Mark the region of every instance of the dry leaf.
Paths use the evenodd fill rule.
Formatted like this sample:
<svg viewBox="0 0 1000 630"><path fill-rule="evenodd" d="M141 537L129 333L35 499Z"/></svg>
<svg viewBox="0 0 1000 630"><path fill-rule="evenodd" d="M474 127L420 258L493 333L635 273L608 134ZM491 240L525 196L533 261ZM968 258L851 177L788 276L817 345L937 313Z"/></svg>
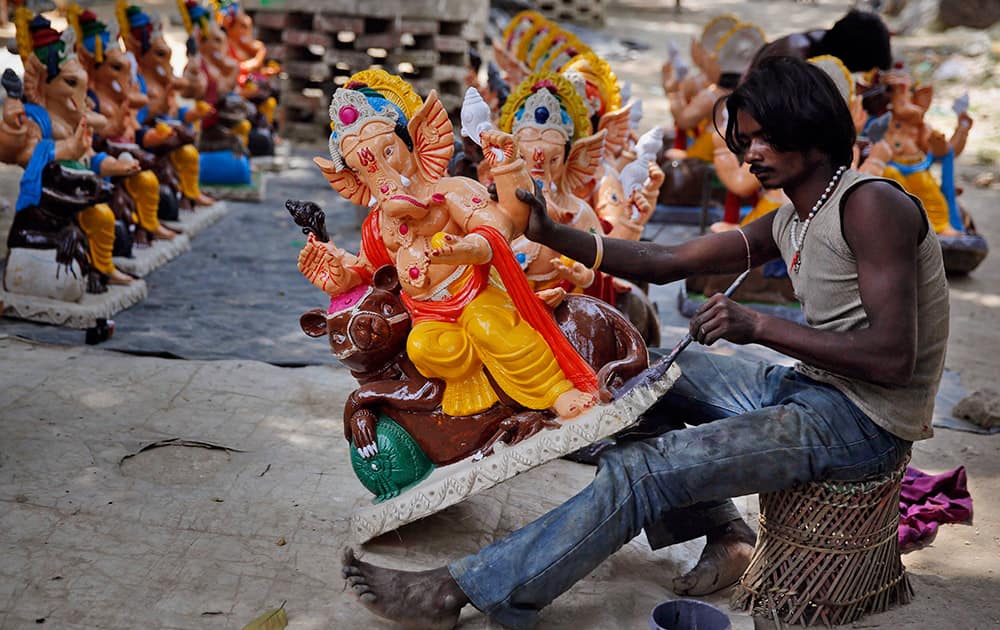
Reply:
<svg viewBox="0 0 1000 630"><path fill-rule="evenodd" d="M285 546L287 543L284 537L281 537L277 540L276 545L279 546Z"/></svg>
<svg viewBox="0 0 1000 630"><path fill-rule="evenodd" d="M242 630L283 630L287 625L287 617L284 608L285 602L282 602L281 606L277 609L266 612L246 625Z"/></svg>

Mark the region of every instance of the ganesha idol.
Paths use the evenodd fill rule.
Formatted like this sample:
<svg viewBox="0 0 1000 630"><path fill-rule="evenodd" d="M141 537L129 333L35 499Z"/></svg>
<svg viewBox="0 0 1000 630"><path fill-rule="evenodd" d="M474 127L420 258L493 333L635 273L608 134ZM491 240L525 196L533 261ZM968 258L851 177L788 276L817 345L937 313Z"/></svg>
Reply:
<svg viewBox="0 0 1000 630"><path fill-rule="evenodd" d="M187 33L187 60L178 91L182 97L207 102L214 110L201 121L198 148L200 152L201 184L209 185L246 186L252 183L248 145L253 126L249 119L254 111L252 105L235 92L238 83L239 63L228 55L226 38L216 21L213 12L195 0L178 0L177 4Z"/></svg>
<svg viewBox="0 0 1000 630"><path fill-rule="evenodd" d="M176 213L163 211L165 198L173 199L179 207L188 210L211 204L215 201L200 190L200 155L194 145L195 127L213 110L207 103L199 102L192 107L178 107L176 96L178 79L174 77L171 65L171 49L164 37L160 25L138 6L128 5L127 0L118 0L116 4L116 19L127 51L136 62L135 84L146 103L133 114L138 127L134 134L137 144L156 157L155 171L161 185L161 218L176 219Z"/></svg>
<svg viewBox="0 0 1000 630"><path fill-rule="evenodd" d="M253 20L236 0L221 0L218 4L218 13L220 24L227 37L229 55L239 63L239 75L238 82L240 94L256 107L256 118L253 122L254 128L272 130L274 125L274 115L277 104L279 65L273 61L267 61L266 45L260 40L253 38ZM248 145L251 155L267 155L273 153L273 140L270 135L257 132L250 135Z"/></svg>
<svg viewBox="0 0 1000 630"><path fill-rule="evenodd" d="M951 108L957 116L956 127L950 138L924 122L924 117L932 102L933 90L932 86L915 86L912 77L901 66L881 75L881 81L889 91L888 124L881 139L875 143L860 170L895 180L921 200L930 223L940 241L946 271L952 274L963 274L974 270L988 254L987 242L976 231L971 219L958 204L958 191L954 182L955 159L963 152L973 121L968 112L968 96L957 99ZM941 184L937 182L930 171L934 162L941 162Z"/></svg>
<svg viewBox="0 0 1000 630"><path fill-rule="evenodd" d="M95 110L107 118L108 122L100 136L100 148L108 154L120 159L127 154L139 162L141 170L126 177L115 178L116 194L112 201L112 206L120 223L131 226L133 216L137 217L135 239L140 244L148 244L153 238L173 239L177 234L161 224L159 220L161 201L171 202L169 196L161 196L160 183L153 170L155 158L141 149L135 142L136 121L135 112L148 101L133 83L131 62L119 43L117 32L111 33L95 14L74 4L67 9L70 24L77 36L77 55L87 73L90 101ZM130 255L129 247L117 247L115 255ZM129 240L130 232L126 232L115 242ZM174 214L169 210L165 215Z"/></svg>
<svg viewBox="0 0 1000 630"><path fill-rule="evenodd" d="M500 113L497 125L501 131L513 134L530 167L530 176L539 183L545 197L549 214L557 221L596 234L605 234L605 229L591 206L573 192L580 189L591 188L604 146L605 130L592 135L585 105L573 86L564 78L554 73L537 73L531 75L513 90ZM542 292L543 300L554 306L566 292L585 290L590 294L613 303L613 290L610 277L574 261L562 258L552 249L531 241L522 236L511 245L534 291Z"/></svg>
<svg viewBox="0 0 1000 630"><path fill-rule="evenodd" d="M656 160L663 143L663 131L656 127L646 134L640 148L634 144L633 126L641 115L641 101L622 106L623 97L617 78L607 62L593 52L576 55L560 68L560 73L572 83L585 103L593 127L607 132L602 159L595 172L593 189L582 188L575 191L577 195L591 203L601 218L611 224L613 228L609 235L620 238L639 239L642 226L651 216L665 177ZM626 229L623 206L627 206L631 218ZM633 195L635 181L641 181L641 193ZM629 182L621 181L627 172Z"/></svg>
<svg viewBox="0 0 1000 630"><path fill-rule="evenodd" d="M298 261L300 271L331 298L330 307L302 324L312 334L324 334L323 321L334 353L353 370L361 385L346 404L344 422L357 474L380 499L390 498L428 473L425 465L412 474L390 474L384 469L403 459L441 465L488 451L497 439L512 441L528 437L557 419L570 422L597 404L599 395L610 398L610 387L642 369L647 359L643 347L625 344L631 355L609 346L597 369L567 340L554 316L531 291L509 244L523 234L530 211L528 192L535 186L513 136L493 130L480 136L497 188L493 195L478 181L445 175L454 145L453 127L434 91L423 101L406 82L379 69L354 74L331 98L330 160L314 159L333 188L351 202L372 208L362 227L361 251L353 255L330 242L323 226L322 212L312 203L288 202L289 209L309 235ZM601 311L626 332L635 333L618 315Z"/></svg>
<svg viewBox="0 0 1000 630"><path fill-rule="evenodd" d="M70 28L61 34L53 29L48 20L20 6L15 13L18 47L24 66L24 85L10 69L4 72L3 85L7 93L0 130L0 160L25 167L8 242L10 253L5 269L4 286L7 291L72 302L78 301L85 290L95 294L107 291L107 284L131 284L134 278L119 271L111 260L115 241L115 215L107 204L112 189L103 177L134 175L140 168L134 161L95 154L91 146L93 132L105 128L108 120L88 108L87 76L75 54L75 34ZM46 266L31 250L52 250L51 266Z"/></svg>
<svg viewBox="0 0 1000 630"><path fill-rule="evenodd" d="M230 42L218 19L225 19L225 14L219 14L195 0L178 0L178 6L189 37L189 56L185 76L202 75L191 81L182 95L204 100L213 105L217 112L202 122L202 134L199 145L203 152L224 150L241 151L249 155L272 155L274 151L274 140L268 121L258 116L257 108L238 91L241 77L246 78L241 71L241 63L231 53Z"/></svg>

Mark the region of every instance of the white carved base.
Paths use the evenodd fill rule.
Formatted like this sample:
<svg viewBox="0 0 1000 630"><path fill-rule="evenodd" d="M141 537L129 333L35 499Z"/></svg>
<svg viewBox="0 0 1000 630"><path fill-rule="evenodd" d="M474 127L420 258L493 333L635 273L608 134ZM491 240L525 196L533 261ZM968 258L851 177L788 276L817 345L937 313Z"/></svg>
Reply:
<svg viewBox="0 0 1000 630"><path fill-rule="evenodd" d="M178 221L162 221L168 228L181 230L190 240L205 229L218 222L227 213L229 209L225 201L218 201L210 206L198 207L191 211L181 210Z"/></svg>
<svg viewBox="0 0 1000 630"><path fill-rule="evenodd" d="M127 285L109 285L107 293L95 294L85 293L79 302L70 302L4 291L0 291L0 301L3 305L3 315L10 317L80 329L95 327L99 318L110 319L117 313L139 302L147 296L147 286L144 280L138 279Z"/></svg>
<svg viewBox="0 0 1000 630"><path fill-rule="evenodd" d="M191 250L191 243L188 235L183 233L170 240L156 239L148 246L142 247L134 244L131 258L119 257L114 257L113 262L119 270L136 276L143 277L183 253Z"/></svg>
<svg viewBox="0 0 1000 630"><path fill-rule="evenodd" d="M37 249L16 247L10 250L4 270L3 287L8 292L65 302L77 302L83 297L86 286L86 280L78 265L74 260L69 269L56 263L56 253L54 249Z"/></svg>
<svg viewBox="0 0 1000 630"><path fill-rule="evenodd" d="M632 390L621 399L606 405L600 405L578 418L562 422L560 428L545 430L511 447L498 442L492 455L479 459L471 457L454 464L435 469L425 480L394 498L358 509L352 516L351 530L356 542L360 544L384 533L439 511L528 470L577 450L597 440L611 435L634 424L642 413L664 394L680 376L680 369L674 364L663 378L652 385Z"/></svg>

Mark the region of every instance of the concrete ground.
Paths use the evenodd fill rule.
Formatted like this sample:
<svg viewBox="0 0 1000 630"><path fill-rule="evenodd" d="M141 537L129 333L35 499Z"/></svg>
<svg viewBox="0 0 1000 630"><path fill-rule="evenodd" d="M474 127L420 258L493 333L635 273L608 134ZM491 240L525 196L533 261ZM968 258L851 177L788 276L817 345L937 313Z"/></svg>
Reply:
<svg viewBox="0 0 1000 630"><path fill-rule="evenodd" d="M0 325L0 629L239 628L261 613L284 604L291 628L388 627L365 614L338 576L340 551L348 541L349 514L369 498L349 469L340 416L344 398L355 384L345 369L329 366L285 368L251 360L183 361L129 355L93 347L38 344L8 336ZM992 628L1000 625L1000 606L996 599L1000 567L1000 445L999 438L939 429L933 439L915 445L912 465L935 474L964 464L975 504L975 523L943 527L931 545L903 557L917 594L911 605L857 622L857 628ZM364 545L364 557L403 568L430 568L470 552L542 514L588 483L592 468L556 460L446 510ZM693 564L702 545L698 540L653 554L641 537L631 542L544 612L543 628L643 628L653 604L676 597L669 589L670 579ZM691 33L709 16L722 10L762 16L770 35L834 21L848 3L730 2L707 0L678 17L656 7L614 11L608 31L656 44L615 66L645 94L648 122L657 112L654 67L665 47L662 33ZM949 378L970 391L996 385L1000 356L996 327L1000 296L1000 261L995 252L970 277L952 280L952 330L948 359ZM998 119L995 111L982 111L960 173L966 174L964 200L989 242L1000 243L997 189L972 186L971 176L997 171L994 165L973 168L977 150L989 151L998 139L976 135ZM653 292L664 318L665 345L684 333L668 288ZM462 628L492 627L476 610L465 611ZM752 523L757 513L754 496L736 501ZM724 346L719 351L772 356L761 349ZM737 630L752 628L749 617L729 613ZM706 599L728 610L726 593ZM303 281L291 269L288 282ZM303 337L297 343L323 343Z"/></svg>

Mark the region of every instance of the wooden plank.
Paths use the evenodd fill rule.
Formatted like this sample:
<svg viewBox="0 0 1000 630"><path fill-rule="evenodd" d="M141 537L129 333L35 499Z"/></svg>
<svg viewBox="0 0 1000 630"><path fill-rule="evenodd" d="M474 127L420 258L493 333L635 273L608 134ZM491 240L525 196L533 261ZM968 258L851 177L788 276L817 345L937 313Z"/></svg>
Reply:
<svg viewBox="0 0 1000 630"><path fill-rule="evenodd" d="M333 40L330 35L322 32L317 32L294 29L285 29L282 34L282 41L289 45L306 47L309 46L320 46L326 48L333 46Z"/></svg>

